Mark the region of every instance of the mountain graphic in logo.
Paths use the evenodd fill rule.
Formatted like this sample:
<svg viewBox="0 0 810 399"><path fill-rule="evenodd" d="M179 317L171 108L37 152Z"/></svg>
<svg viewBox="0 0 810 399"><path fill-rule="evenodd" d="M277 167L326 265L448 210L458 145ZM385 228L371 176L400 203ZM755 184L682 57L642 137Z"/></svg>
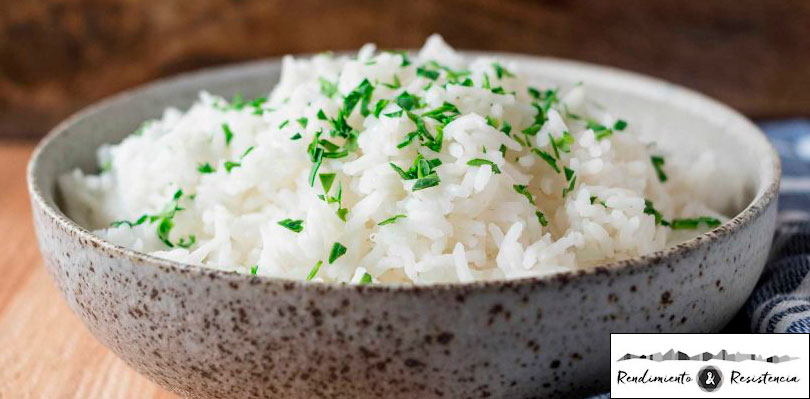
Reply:
<svg viewBox="0 0 810 399"><path fill-rule="evenodd" d="M789 361L798 359L798 357L784 356L775 356L764 357L760 355L739 353L741 352L729 353L724 349L714 355L708 352L704 352L696 355L690 356L683 352L672 349L663 354L659 352L647 355L635 355L629 353L621 357L618 361L633 359L645 359L653 361L688 360L706 361L713 359L728 361L739 362L748 360L753 361L760 361L770 363L783 363Z"/></svg>

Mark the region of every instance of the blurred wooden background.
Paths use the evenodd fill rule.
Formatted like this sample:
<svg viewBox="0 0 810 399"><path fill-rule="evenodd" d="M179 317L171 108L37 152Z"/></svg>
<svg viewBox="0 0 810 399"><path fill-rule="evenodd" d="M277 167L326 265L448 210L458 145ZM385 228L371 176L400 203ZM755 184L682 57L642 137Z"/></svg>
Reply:
<svg viewBox="0 0 810 399"><path fill-rule="evenodd" d="M38 138L66 115L95 100L158 77L202 67L290 53L357 48L368 40L389 48L418 47L431 32L439 32L457 48L510 51L559 56L612 65L658 76L699 90L723 100L753 117L810 116L810 0L545 0L351 1L281 0L0 0L0 137Z"/></svg>

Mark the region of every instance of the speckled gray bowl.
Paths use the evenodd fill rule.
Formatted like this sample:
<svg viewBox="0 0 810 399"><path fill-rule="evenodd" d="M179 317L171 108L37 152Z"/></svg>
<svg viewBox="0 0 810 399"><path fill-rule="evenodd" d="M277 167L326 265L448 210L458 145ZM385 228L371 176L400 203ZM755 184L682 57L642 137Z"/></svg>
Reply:
<svg viewBox="0 0 810 399"><path fill-rule="evenodd" d="M737 171L750 185L747 206L728 222L685 243L649 255L580 272L513 281L412 287L354 286L308 283L230 274L178 264L116 246L94 236L60 212L54 178L75 167L94 171L94 151L100 144L119 141L145 119L158 116L166 105L188 106L201 88L230 97L239 91L248 96L264 94L278 79L279 60L270 60L188 74L127 92L88 108L56 127L39 145L28 167L28 181L39 244L47 269L72 308L99 340L140 372L170 390L190 397L375 398L560 397L608 389L609 332L706 332L718 330L730 320L751 291L764 264L774 228L780 168L777 156L763 134L740 114L708 98L676 86L634 74L573 62L513 55L501 55L522 63L524 72L563 85L585 80L594 96L634 123L648 119L673 132L691 132L690 140L703 140L740 161Z"/></svg>

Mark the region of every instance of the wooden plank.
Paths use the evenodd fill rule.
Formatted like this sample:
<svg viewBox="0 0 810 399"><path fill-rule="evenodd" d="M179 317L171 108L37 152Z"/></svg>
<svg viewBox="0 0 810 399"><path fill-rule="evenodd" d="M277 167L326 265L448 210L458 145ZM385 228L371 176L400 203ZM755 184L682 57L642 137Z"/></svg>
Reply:
<svg viewBox="0 0 810 399"><path fill-rule="evenodd" d="M384 47L418 47L430 33L439 32L458 48L511 51L558 56L612 65L655 75L708 93L754 117L810 116L810 2L805 0L722 0L685 2L681 0L548 0L544 1L416 0L394 2L299 0L204 0L192 2L180 0L106 1L72 0L56 2L19 2L0 13L0 137L37 137L72 111L112 93L163 76L195 68L289 53L356 48L370 40Z"/></svg>
<svg viewBox="0 0 810 399"><path fill-rule="evenodd" d="M12 144L0 142L0 187L4 187L0 200L0 255L0 317L0 398L145 398L164 399L176 397L139 375L98 342L71 311L47 275L36 246L25 182L25 167L34 145L28 144Z"/></svg>

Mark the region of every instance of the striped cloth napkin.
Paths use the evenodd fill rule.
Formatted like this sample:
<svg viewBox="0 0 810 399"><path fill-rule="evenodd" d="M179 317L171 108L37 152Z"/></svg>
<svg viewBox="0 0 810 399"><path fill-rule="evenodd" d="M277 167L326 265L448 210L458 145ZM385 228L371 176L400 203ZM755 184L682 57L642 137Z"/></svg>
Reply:
<svg viewBox="0 0 810 399"><path fill-rule="evenodd" d="M760 124L778 151L782 161L783 176L780 191L778 224L769 261L758 284L745 307L744 316L749 332L774 333L810 333L810 119L767 122Z"/></svg>

